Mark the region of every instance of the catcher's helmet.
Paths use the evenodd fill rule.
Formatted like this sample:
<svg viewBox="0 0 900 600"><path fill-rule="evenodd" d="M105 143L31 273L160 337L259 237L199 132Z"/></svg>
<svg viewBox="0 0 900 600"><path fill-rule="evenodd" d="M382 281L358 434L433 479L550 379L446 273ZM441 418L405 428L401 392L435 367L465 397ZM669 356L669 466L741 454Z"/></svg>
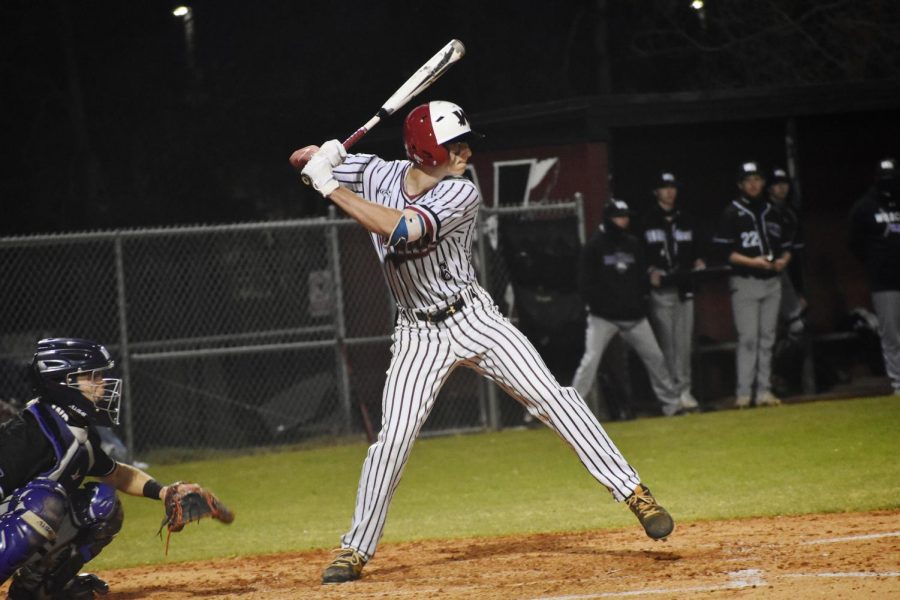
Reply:
<svg viewBox="0 0 900 600"><path fill-rule="evenodd" d="M69 338L50 338L39 341L31 364L31 375L35 390L43 399L83 418L95 421L100 425L109 426L118 424L122 380L114 378L98 378L100 374L113 368L116 364L104 346L89 340ZM89 398L79 385L79 376L87 373L96 382L97 394Z"/></svg>
<svg viewBox="0 0 900 600"><path fill-rule="evenodd" d="M449 154L444 144L466 140L472 138L480 138L484 136L473 131L463 110L458 105L444 101L433 101L414 108L405 119L403 136L407 157L417 165L438 166L448 161Z"/></svg>

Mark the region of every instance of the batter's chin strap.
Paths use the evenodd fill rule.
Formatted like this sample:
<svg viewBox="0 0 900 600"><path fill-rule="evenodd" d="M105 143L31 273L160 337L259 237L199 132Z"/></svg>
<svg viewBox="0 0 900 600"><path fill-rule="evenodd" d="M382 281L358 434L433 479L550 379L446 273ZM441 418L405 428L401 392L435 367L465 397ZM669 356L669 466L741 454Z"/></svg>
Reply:
<svg viewBox="0 0 900 600"><path fill-rule="evenodd" d="M387 245L392 248L397 249L402 249L409 243L414 242L420 239L425 231L425 222L423 217L415 211L409 210L404 210L401 215L391 234Z"/></svg>

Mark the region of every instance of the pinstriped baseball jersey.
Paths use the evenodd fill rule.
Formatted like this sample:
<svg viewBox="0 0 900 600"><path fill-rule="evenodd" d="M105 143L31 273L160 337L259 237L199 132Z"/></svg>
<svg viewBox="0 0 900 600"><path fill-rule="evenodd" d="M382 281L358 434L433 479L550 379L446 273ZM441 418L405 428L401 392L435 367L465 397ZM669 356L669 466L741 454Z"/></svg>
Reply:
<svg viewBox="0 0 900 600"><path fill-rule="evenodd" d="M433 188L417 197L411 197L406 194L402 183L411 164L407 161L384 161L375 155L348 155L342 165L334 169L334 177L340 183L368 200L398 210L411 209L424 218L426 233L422 238L402 248L388 248L382 235L370 234L382 265L388 285L398 306L410 309L421 309L436 306L457 295L477 280L470 255L480 199L477 189L470 180L460 177L445 178Z"/></svg>

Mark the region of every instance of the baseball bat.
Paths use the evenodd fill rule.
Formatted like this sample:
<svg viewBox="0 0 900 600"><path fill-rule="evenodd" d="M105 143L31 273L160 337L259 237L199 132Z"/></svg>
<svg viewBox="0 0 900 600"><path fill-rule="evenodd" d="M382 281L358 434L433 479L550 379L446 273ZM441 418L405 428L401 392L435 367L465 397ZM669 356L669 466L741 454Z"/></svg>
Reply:
<svg viewBox="0 0 900 600"><path fill-rule="evenodd" d="M344 148L348 150L381 121L392 114L405 105L413 98L426 89L447 71L450 67L465 55L465 47L461 41L453 39L424 64L385 101L377 113L343 142ZM306 147L292 154L290 161L296 170L301 170L313 153L307 150L312 147ZM302 180L306 185L310 183L307 177L303 176Z"/></svg>

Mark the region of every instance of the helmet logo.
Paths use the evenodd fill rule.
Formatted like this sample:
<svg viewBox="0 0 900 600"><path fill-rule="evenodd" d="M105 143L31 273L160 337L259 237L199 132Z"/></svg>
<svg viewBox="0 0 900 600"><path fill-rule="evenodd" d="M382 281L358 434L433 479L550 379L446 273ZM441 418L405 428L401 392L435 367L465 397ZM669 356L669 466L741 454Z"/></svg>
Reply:
<svg viewBox="0 0 900 600"><path fill-rule="evenodd" d="M461 110L455 110L457 111L453 111L453 113L458 119L458 124L461 126L465 126L467 123L467 119L463 111Z"/></svg>

